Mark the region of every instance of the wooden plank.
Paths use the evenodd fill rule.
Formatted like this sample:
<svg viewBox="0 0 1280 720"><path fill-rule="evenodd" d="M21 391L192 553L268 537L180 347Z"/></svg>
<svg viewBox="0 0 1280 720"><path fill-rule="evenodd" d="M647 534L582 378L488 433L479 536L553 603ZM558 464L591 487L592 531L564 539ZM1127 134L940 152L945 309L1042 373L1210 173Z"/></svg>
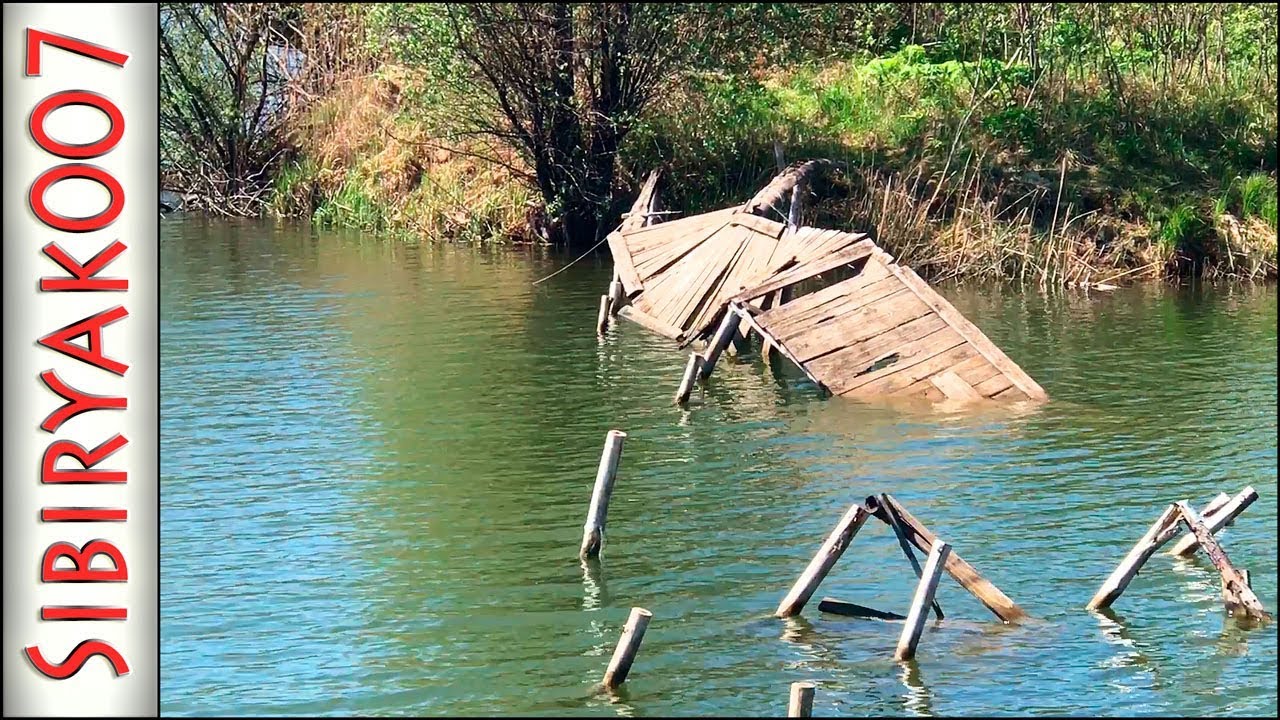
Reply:
<svg viewBox="0 0 1280 720"><path fill-rule="evenodd" d="M827 321L799 330L793 335L780 338L797 357L806 362L844 347L852 346L873 338L930 313L929 309L913 293L903 290L863 307L855 313L844 313Z"/></svg>
<svg viewBox="0 0 1280 720"><path fill-rule="evenodd" d="M815 261L789 269L777 274L767 282L740 293L735 298L749 300L810 278L819 274L847 265L870 255L874 246L868 241L864 241Z"/></svg>
<svg viewBox="0 0 1280 720"><path fill-rule="evenodd" d="M778 351L798 368L819 388L824 391L828 391L827 386L804 365L783 345L764 328L755 321L754 314L759 313L760 309L744 301L735 299L730 301L730 306L734 308L742 318L743 322L750 328L759 333L763 338L771 341Z"/></svg>
<svg viewBox="0 0 1280 720"><path fill-rule="evenodd" d="M877 360L909 344L950 328L937 314L930 313L878 335L818 357L806 360L806 364L815 374L830 378L834 387L844 387L841 378L851 377L870 366Z"/></svg>
<svg viewBox="0 0 1280 720"><path fill-rule="evenodd" d="M845 287L853 289L833 301L814 308L810 311L794 313L794 317L783 317L779 323L768 317L762 317L762 323L767 324L784 343L795 337L807 334L816 326L832 322L861 321L863 312L870 312L870 306L880 307L880 303L895 303L894 307L909 306L922 309L915 317L929 310L894 278L888 278L859 287L855 282ZM849 343L856 342L859 338L849 338Z"/></svg>
<svg viewBox="0 0 1280 720"><path fill-rule="evenodd" d="M780 238L787 225L753 214L740 212L733 215L730 224L742 226L775 239Z"/></svg>
<svg viewBox="0 0 1280 720"><path fill-rule="evenodd" d="M1265 609L1245 578L1233 565L1211 531L1196 511L1185 501L1180 501L1175 504L1184 523L1188 526L1207 556L1218 570L1222 579L1224 601L1228 610L1233 613L1242 613L1247 616L1265 620L1271 617Z"/></svg>
<svg viewBox="0 0 1280 720"><path fill-rule="evenodd" d="M1006 623L1016 622L1026 617L1026 613L957 554L953 552L946 560L944 568L950 575L998 617ZM921 551L929 552L937 538L889 494L883 494L884 502L874 496L867 498L866 504L868 511L888 524L887 513L891 507L900 520L909 541Z"/></svg>
<svg viewBox="0 0 1280 720"><path fill-rule="evenodd" d="M998 395L1013 387L1012 380L1006 375L997 371L990 378L973 386L979 395L986 398L993 398Z"/></svg>
<svg viewBox="0 0 1280 720"><path fill-rule="evenodd" d="M614 260L615 270L628 295L643 291L643 286L637 273L632 263L632 259L625 240L619 232L612 232L608 237L608 243Z"/></svg>
<svg viewBox="0 0 1280 720"><path fill-rule="evenodd" d="M905 356L905 361L884 369L881 376L870 381L857 383L843 393L858 396L898 393L913 384L976 354L975 350L969 345L950 327L917 341L909 356Z"/></svg>
<svg viewBox="0 0 1280 720"><path fill-rule="evenodd" d="M982 400L985 396L978 393L973 386L960 379L958 375L950 370L948 370L930 377L929 381L946 395L948 399L968 402Z"/></svg>
<svg viewBox="0 0 1280 720"><path fill-rule="evenodd" d="M1251 505L1257 499L1258 494L1252 486L1248 486L1233 498L1229 498L1224 502L1220 502L1216 499L1204 508L1202 515L1210 524L1211 531L1215 533L1221 529L1233 523L1236 517ZM1199 547L1198 541L1193 534L1189 533L1177 542L1169 552L1170 555L1189 557L1195 554Z"/></svg>
<svg viewBox="0 0 1280 720"><path fill-rule="evenodd" d="M1015 363L1010 359L975 326L948 302L939 295L910 269L892 263L888 268L950 324L981 354L1011 379L1014 385L1030 398L1040 400L1046 399L1047 395L1041 387Z"/></svg>
<svg viewBox="0 0 1280 720"><path fill-rule="evenodd" d="M975 388L980 384L996 376L1002 376L1001 372L984 357L980 355L956 365L951 370L964 381Z"/></svg>
<svg viewBox="0 0 1280 720"><path fill-rule="evenodd" d="M623 307L619 312L619 315L651 331L672 339L679 339L681 330L660 321L633 305Z"/></svg>
<svg viewBox="0 0 1280 720"><path fill-rule="evenodd" d="M906 616L887 611L883 611L825 596L819 603L818 607L819 611L850 617L860 617L887 620L905 620Z"/></svg>
<svg viewBox="0 0 1280 720"><path fill-rule="evenodd" d="M822 289L795 299L783 306L772 310L762 315L759 320L784 339L793 335L798 328L813 322L821 322L823 317L831 318L877 301L904 288L896 278L887 275L883 276L869 263L862 273Z"/></svg>

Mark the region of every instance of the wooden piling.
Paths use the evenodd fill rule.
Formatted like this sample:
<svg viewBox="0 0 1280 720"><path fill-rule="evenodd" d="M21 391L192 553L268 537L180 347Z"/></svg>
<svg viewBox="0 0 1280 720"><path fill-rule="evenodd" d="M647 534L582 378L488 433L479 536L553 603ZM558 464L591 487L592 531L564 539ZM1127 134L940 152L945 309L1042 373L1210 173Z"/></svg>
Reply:
<svg viewBox="0 0 1280 720"><path fill-rule="evenodd" d="M600 305L597 320L597 334L603 336L607 331L611 314L612 303L610 294L600 296Z"/></svg>
<svg viewBox="0 0 1280 720"><path fill-rule="evenodd" d="M689 398L695 383L701 371L704 361L703 357L699 354L692 351L682 379L674 400L680 405L686 404Z"/></svg>
<svg viewBox="0 0 1280 720"><path fill-rule="evenodd" d="M604 676L603 684L605 688L612 690L620 686L626 679L635 659L652 615L648 610L638 607L633 607L626 625Z"/></svg>
<svg viewBox="0 0 1280 720"><path fill-rule="evenodd" d="M918 585L901 635L895 653L895 659L899 661L909 660L914 657L929 611L929 606L933 603L941 573L950 554L951 548L947 543L935 538Z"/></svg>
<svg viewBox="0 0 1280 720"><path fill-rule="evenodd" d="M846 512L829 535L801 575L779 605L775 613L777 617L784 618L796 615L801 611L819 585L849 545L853 538L869 516L866 510L860 505L855 503Z"/></svg>
<svg viewBox="0 0 1280 720"><path fill-rule="evenodd" d="M1125 557L1086 605L1086 609L1095 610L1110 607L1124 591L1146 561L1164 545L1180 533L1178 521L1179 513L1175 505L1170 505ZM1210 533L1217 532L1257 499L1257 492L1250 485L1224 505L1220 506L1207 522ZM1179 548L1199 548L1199 542L1192 533L1191 542L1179 541ZM1191 549L1182 552L1195 552Z"/></svg>
<svg viewBox="0 0 1280 720"><path fill-rule="evenodd" d="M945 561L944 570L994 614L1006 623L1016 622L1026 617L1026 613L992 583L987 580L957 554L952 551ZM896 513L908 540L923 552L930 552L936 537L889 494L882 494L883 503L873 495L865 501L869 512L888 524L889 507Z"/></svg>
<svg viewBox="0 0 1280 720"><path fill-rule="evenodd" d="M616 316L623 305L625 301L625 294L623 286L616 274L609 286L610 308L610 316Z"/></svg>
<svg viewBox="0 0 1280 720"><path fill-rule="evenodd" d="M1183 521L1195 535L1200 545L1218 570L1222 579L1224 602L1227 609L1233 614L1243 614L1249 617L1266 620L1271 617L1249 585L1248 579L1232 565L1224 550L1214 537L1212 532L1199 515L1186 501L1179 501L1174 504Z"/></svg>
<svg viewBox="0 0 1280 720"><path fill-rule="evenodd" d="M1087 605L1085 609L1094 610L1109 607L1124 591L1142 566L1162 545L1161 538L1169 538L1173 533L1166 532L1171 528L1176 528L1177 510L1170 504L1106 580Z"/></svg>
<svg viewBox="0 0 1280 720"><path fill-rule="evenodd" d="M711 373L720 356L729 346L737 333L741 318L732 307L728 307L725 312L725 316L707 348L705 357L700 370L700 377L705 380Z"/></svg>
<svg viewBox="0 0 1280 720"><path fill-rule="evenodd" d="M580 558L590 558L598 556L601 550L609 503L613 489L618 464L624 441L627 435L624 431L610 430L607 435L594 486L580 549Z"/></svg>
<svg viewBox="0 0 1280 720"><path fill-rule="evenodd" d="M1233 497L1215 507L1216 500L1205 507L1201 514L1211 532L1215 534L1223 528L1233 523L1236 517L1251 505L1259 497L1253 486L1249 486ZM1189 557L1195 554L1200 548L1194 533L1188 533L1175 544L1168 554L1178 556Z"/></svg>
<svg viewBox="0 0 1280 720"><path fill-rule="evenodd" d="M787 717L811 717L815 690L815 684L808 682L797 682L791 683Z"/></svg>
<svg viewBox="0 0 1280 720"><path fill-rule="evenodd" d="M899 518L882 496L881 500L888 509L888 519L902 550L912 567L914 572L919 580L923 578L923 571L907 539ZM938 620L944 619L943 611L937 601L932 601L932 608Z"/></svg>

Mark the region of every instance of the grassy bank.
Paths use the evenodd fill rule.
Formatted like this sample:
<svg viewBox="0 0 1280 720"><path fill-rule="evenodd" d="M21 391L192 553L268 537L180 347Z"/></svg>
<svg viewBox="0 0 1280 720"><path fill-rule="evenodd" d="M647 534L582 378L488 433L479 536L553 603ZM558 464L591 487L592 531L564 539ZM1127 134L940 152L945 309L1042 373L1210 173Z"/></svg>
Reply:
<svg viewBox="0 0 1280 720"><path fill-rule="evenodd" d="M1143 277L1225 276L1275 279L1277 270L1275 80L1231 65L1171 68L1134 53L1110 58L1104 71L1071 65L1050 74L1018 60L959 61L914 44L883 56L757 67L750 73L690 73L628 135L620 153L620 196L633 189L651 166L667 167L669 205L693 213L745 199L774 173L774 140L782 140L789 159L824 156L844 164L843 180L825 189L806 222L869 232L891 253L930 277L1009 277L1052 285L1106 282ZM514 151L450 138L447 113L423 111L434 89L429 75L390 61L372 74L338 83L294 118L290 130L297 152L277 175L270 206L278 214L309 217L319 222L440 239L485 242L539 241L542 202Z"/></svg>

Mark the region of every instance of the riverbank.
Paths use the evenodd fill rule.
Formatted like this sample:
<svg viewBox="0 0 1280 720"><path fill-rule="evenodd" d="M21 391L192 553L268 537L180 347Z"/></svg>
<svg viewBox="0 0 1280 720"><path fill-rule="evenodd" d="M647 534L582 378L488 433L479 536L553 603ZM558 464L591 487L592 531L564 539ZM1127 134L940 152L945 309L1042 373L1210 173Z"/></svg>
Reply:
<svg viewBox="0 0 1280 720"><path fill-rule="evenodd" d="M846 164L845 182L825 191L805 221L835 228L869 231L890 252L928 277L1003 277L1059 285L1137 278L1202 276L1274 280L1277 270L1274 96L1217 75L1171 88L1155 75L1129 74L1121 103L1099 77L1063 78L1051 87L1034 84L1029 67L1015 63L932 61L920 46L909 46L889 56L810 67L761 69L749 76L696 76L667 98L622 147L619 196L631 192L647 167L665 166L670 206L694 213L745 199L775 170L774 140L780 140L789 158L824 156ZM317 222L431 239L470 242L539 242L543 214L537 192L515 152L449 142L446 129L413 106L427 77L404 66L386 65L371 75L339 84L298 119L293 129L300 155L278 175L270 209L283 216L309 216Z"/></svg>

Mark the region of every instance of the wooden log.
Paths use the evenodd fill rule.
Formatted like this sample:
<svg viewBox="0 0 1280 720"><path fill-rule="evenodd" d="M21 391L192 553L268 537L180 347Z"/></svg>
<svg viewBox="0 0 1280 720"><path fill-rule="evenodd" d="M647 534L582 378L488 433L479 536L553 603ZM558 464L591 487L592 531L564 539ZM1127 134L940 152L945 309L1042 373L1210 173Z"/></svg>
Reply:
<svg viewBox="0 0 1280 720"><path fill-rule="evenodd" d="M727 307L724 318L708 346L700 372L700 377L705 380L711 373L720 356L730 345L738 331L741 319L733 307Z"/></svg>
<svg viewBox="0 0 1280 720"><path fill-rule="evenodd" d="M1208 505L1201 513L1211 532L1216 534L1223 528L1232 524L1237 516L1250 506L1259 497L1253 486L1248 486L1234 497L1215 507L1216 500ZM1188 533L1175 544L1168 554L1178 556L1189 557L1195 554L1200 548L1199 542L1193 533Z"/></svg>
<svg viewBox="0 0 1280 720"><path fill-rule="evenodd" d="M1087 605L1085 609L1094 610L1110 607L1124 591L1146 561L1164 545L1178 535L1180 531L1177 521L1178 515L1176 507L1170 505L1156 522L1130 551L1103 584ZM1256 492L1250 485L1216 511L1209 521L1210 532L1216 532L1258 498Z"/></svg>
<svg viewBox="0 0 1280 720"><path fill-rule="evenodd" d="M952 551L946 560L944 569L969 592L1005 623L1013 623L1027 617L1026 613L957 554ZM886 503L881 503L874 495L866 499L868 511L888 524L888 505L896 513L910 543L923 552L930 552L935 539L934 535L889 494L882 494Z"/></svg>
<svg viewBox="0 0 1280 720"><path fill-rule="evenodd" d="M1222 578L1224 601L1227 610L1233 614L1241 613L1249 617L1266 620L1271 617L1249 585L1248 579L1233 566L1223 549L1214 537L1212 532L1197 512L1184 500L1174 504L1184 522L1195 535L1200 545L1218 570Z"/></svg>
<svg viewBox="0 0 1280 720"><path fill-rule="evenodd" d="M602 548L608 509L614 484L618 464L627 433L617 430L610 430L607 434L601 459L599 465L580 548L580 558L590 558L598 556Z"/></svg>
<svg viewBox="0 0 1280 720"><path fill-rule="evenodd" d="M811 717L815 690L815 684L807 682L791 683L787 717Z"/></svg>
<svg viewBox="0 0 1280 720"><path fill-rule="evenodd" d="M765 214L761 211L771 207L776 209L798 183L803 182L820 170L831 165L829 160L818 159L792 165L776 176L750 200L745 204L745 211L757 214Z"/></svg>
<svg viewBox="0 0 1280 720"><path fill-rule="evenodd" d="M819 611L843 616L868 618L884 620L905 620L906 616L887 611L883 611L825 596L819 603L818 607Z"/></svg>
<svg viewBox="0 0 1280 720"><path fill-rule="evenodd" d="M638 607L633 607L626 625L604 676L603 684L608 690L616 689L626 680L652 616L651 611Z"/></svg>
<svg viewBox="0 0 1280 720"><path fill-rule="evenodd" d="M951 551L950 545L935 538L927 559L922 576L917 587L906 621L895 652L895 659L899 661L909 660L914 657L928 614L929 606L933 603L941 573Z"/></svg>
<svg viewBox="0 0 1280 720"><path fill-rule="evenodd" d="M675 397L676 404L683 405L687 403L695 383L700 374L704 360L700 354L695 352L691 352L685 371Z"/></svg>
<svg viewBox="0 0 1280 720"><path fill-rule="evenodd" d="M775 615L781 618L791 617L799 613L848 546L869 515L861 505L855 503L845 513L777 608Z"/></svg>
<svg viewBox="0 0 1280 720"><path fill-rule="evenodd" d="M610 295L606 294L601 296L597 320L597 334L603 336L606 332L608 328L611 315L612 300Z"/></svg>
<svg viewBox="0 0 1280 720"><path fill-rule="evenodd" d="M908 541L897 514L889 506L888 516L889 522L896 536L900 546L910 563L918 579L923 579L923 571ZM944 619L944 614L938 603L933 600L932 607L938 620ZM881 501L887 506L889 505L882 495Z"/></svg>
<svg viewBox="0 0 1280 720"><path fill-rule="evenodd" d="M1176 527L1177 509L1170 504L1106 580L1086 606L1090 610L1096 610L1108 607L1122 594L1142 566L1172 534L1168 530Z"/></svg>

